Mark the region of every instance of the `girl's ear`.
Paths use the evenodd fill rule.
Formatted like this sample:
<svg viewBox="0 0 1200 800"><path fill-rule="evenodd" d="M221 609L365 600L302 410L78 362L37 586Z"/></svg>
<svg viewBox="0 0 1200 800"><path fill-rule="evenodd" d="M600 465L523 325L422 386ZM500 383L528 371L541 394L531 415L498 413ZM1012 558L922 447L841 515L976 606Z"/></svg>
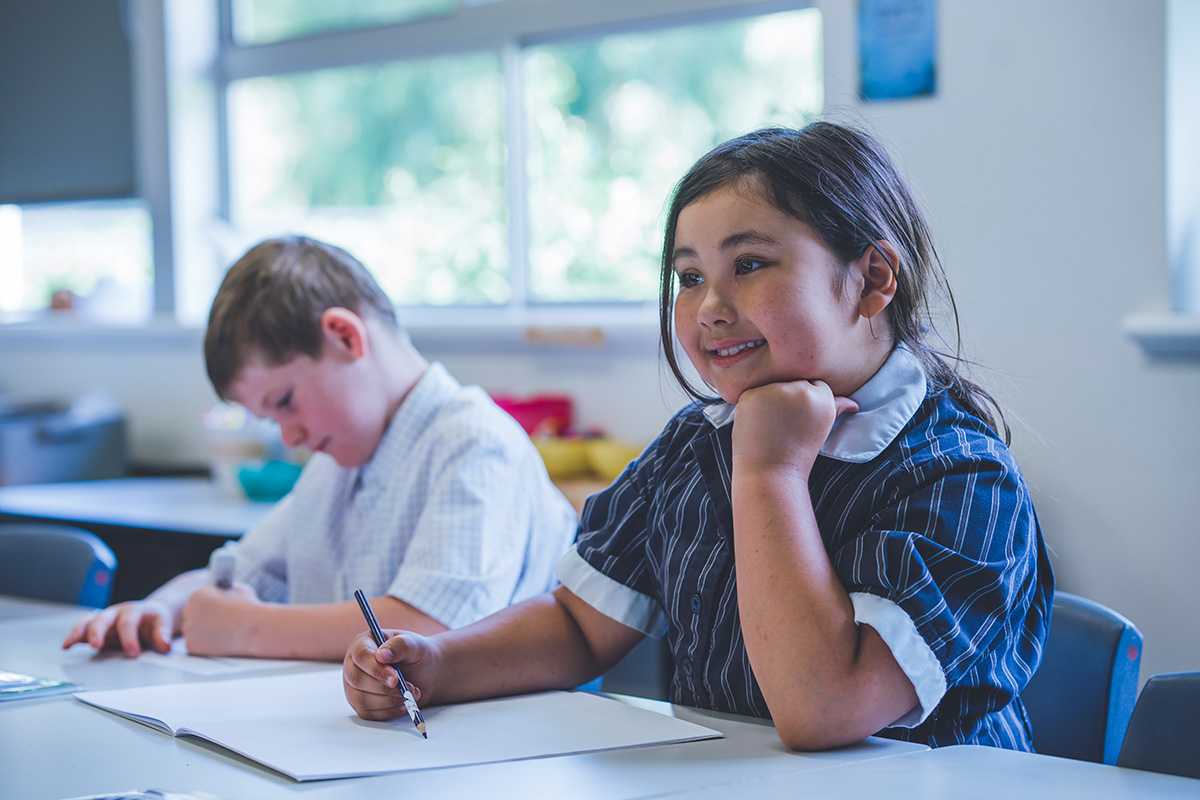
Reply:
<svg viewBox="0 0 1200 800"><path fill-rule="evenodd" d="M878 240L868 247L861 257L852 264L852 268L858 271L862 288L858 306L859 316L870 319L882 312L893 300L897 287L897 276L900 265L899 253L891 243L885 240Z"/></svg>
<svg viewBox="0 0 1200 800"><path fill-rule="evenodd" d="M368 352L368 333L363 319L348 309L340 307L332 307L324 311L320 317L320 326L325 345L323 352L351 361L361 358Z"/></svg>

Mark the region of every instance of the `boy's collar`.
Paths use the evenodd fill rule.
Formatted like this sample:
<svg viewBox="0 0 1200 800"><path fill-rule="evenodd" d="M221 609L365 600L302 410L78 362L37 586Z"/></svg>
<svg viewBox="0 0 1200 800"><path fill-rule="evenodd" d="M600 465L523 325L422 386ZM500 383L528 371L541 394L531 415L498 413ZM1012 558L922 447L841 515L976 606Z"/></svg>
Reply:
<svg viewBox="0 0 1200 800"><path fill-rule="evenodd" d="M370 459L359 468L357 480L360 485L373 476L372 466L377 463L392 461L391 450L402 451L408 447L419 432L425 428L430 414L438 408L445 397L452 395L460 387L457 382L439 362L431 362L393 414L386 426L380 441ZM382 473L389 481L395 478L385 467Z"/></svg>
<svg viewBox="0 0 1200 800"><path fill-rule="evenodd" d="M922 364L909 349L902 344L895 348L877 372L850 397L859 404L859 411L852 414L843 414L835 422L819 454L845 462L863 463L874 459L891 443L912 417L926 396L927 380ZM713 427L721 428L734 419L736 407L724 402L706 406L702 411Z"/></svg>

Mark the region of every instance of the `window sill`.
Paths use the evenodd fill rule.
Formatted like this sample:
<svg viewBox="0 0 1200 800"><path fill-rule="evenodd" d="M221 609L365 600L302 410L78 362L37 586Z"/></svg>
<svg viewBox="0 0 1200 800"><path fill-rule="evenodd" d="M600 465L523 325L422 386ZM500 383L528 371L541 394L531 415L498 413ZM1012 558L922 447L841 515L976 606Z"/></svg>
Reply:
<svg viewBox="0 0 1200 800"><path fill-rule="evenodd" d="M572 353L655 352L658 345L657 309L649 306L630 307L594 307L518 310L461 308L431 309L397 309L398 316L417 348L435 355L446 353L529 353L568 352ZM0 318L0 349L19 347L69 347L84 350L119 348L128 349L199 348L203 339L203 327L161 318L140 324L39 316L27 318Z"/></svg>
<svg viewBox="0 0 1200 800"><path fill-rule="evenodd" d="M1200 361L1200 314L1177 312L1152 312L1133 315L1125 319L1123 328L1126 335L1139 344L1145 354L1152 359L1178 361Z"/></svg>

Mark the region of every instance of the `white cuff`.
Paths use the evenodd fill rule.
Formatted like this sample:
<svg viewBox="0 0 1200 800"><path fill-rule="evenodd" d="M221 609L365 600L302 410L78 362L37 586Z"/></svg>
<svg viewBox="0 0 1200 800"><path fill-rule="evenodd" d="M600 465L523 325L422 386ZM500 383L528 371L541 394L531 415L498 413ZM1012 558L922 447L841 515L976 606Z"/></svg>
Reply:
<svg viewBox="0 0 1200 800"><path fill-rule="evenodd" d="M560 583L602 614L654 638L662 638L667 630L667 619L657 599L641 593L615 580L592 566L572 547L560 559L557 566L557 573Z"/></svg>
<svg viewBox="0 0 1200 800"><path fill-rule="evenodd" d="M912 619L899 605L885 598L869 593L857 592L850 594L857 623L870 625L888 646L895 660L912 684L918 698L918 705L887 727L914 728L925 720L945 695L947 687L946 677L938 659L918 631Z"/></svg>

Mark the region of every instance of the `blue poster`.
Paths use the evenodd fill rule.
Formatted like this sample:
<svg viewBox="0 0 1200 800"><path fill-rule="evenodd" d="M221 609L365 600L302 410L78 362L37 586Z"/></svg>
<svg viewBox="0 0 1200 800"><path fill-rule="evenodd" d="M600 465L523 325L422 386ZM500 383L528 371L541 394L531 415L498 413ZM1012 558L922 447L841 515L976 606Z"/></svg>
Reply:
<svg viewBox="0 0 1200 800"><path fill-rule="evenodd" d="M863 100L892 99L934 95L936 87L936 0L859 0L860 95Z"/></svg>

